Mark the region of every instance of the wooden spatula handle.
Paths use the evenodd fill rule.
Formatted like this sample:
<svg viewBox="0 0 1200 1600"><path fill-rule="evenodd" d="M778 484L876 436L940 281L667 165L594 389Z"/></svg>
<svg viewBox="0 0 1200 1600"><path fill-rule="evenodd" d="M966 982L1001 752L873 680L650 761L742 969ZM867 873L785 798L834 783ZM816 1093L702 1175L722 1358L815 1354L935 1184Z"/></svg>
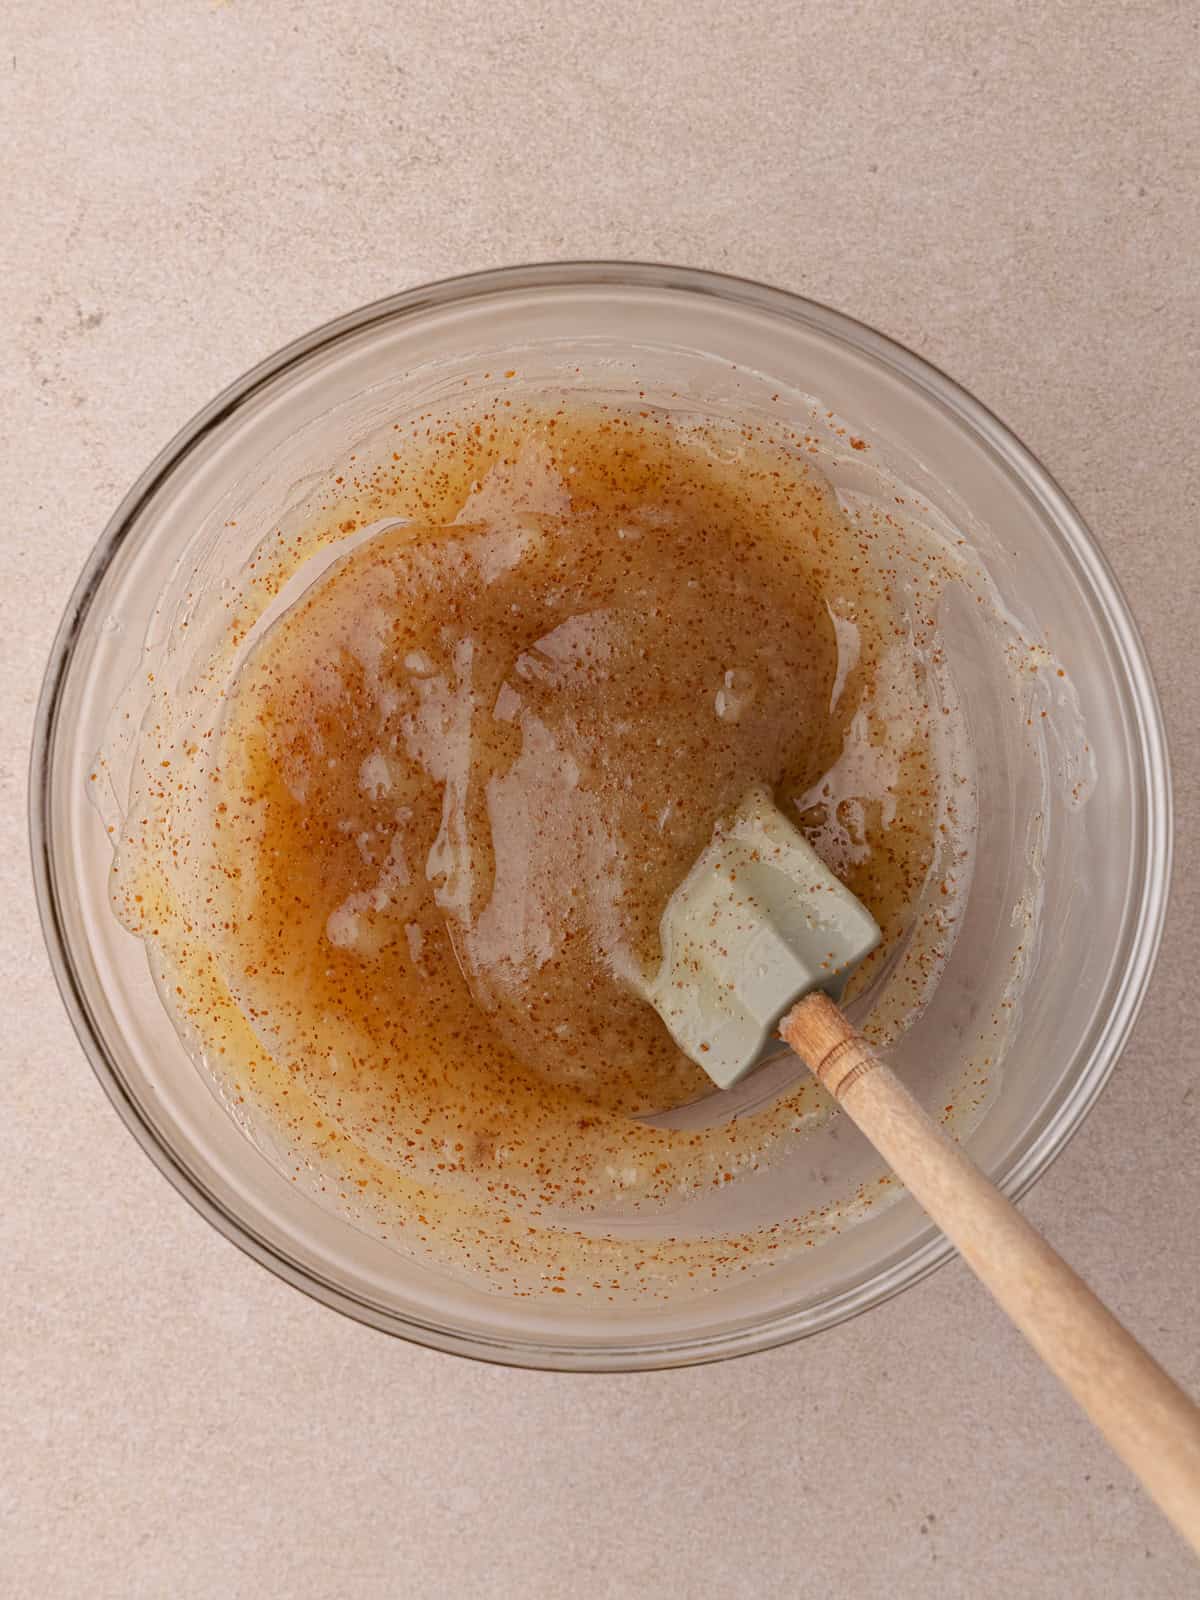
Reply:
<svg viewBox="0 0 1200 1600"><path fill-rule="evenodd" d="M962 1256L1190 1544L1200 1553L1200 1409L1142 1348L1076 1274L919 1105L893 1072L878 1058L833 1002L819 993L802 1000L783 1021L780 1033L839 1101L922 1207L958 1248Z"/></svg>

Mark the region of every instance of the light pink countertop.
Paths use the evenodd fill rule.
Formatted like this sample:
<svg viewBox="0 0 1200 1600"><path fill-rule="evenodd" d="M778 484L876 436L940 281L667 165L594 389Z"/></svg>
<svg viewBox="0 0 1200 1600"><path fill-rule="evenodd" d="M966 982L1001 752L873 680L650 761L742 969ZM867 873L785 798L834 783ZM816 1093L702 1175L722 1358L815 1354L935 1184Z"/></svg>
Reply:
<svg viewBox="0 0 1200 1600"><path fill-rule="evenodd" d="M105 1597L766 1596L1165 1599L1197 1592L1197 1571L1178 1541L957 1263L870 1316L805 1344L720 1367L604 1380L490 1369L404 1346L315 1306L227 1245L156 1174L107 1105L57 1002L31 901L25 842L25 764L34 700L53 628L82 561L126 485L191 412L250 364L315 323L388 291L469 268L546 257L628 256L694 263L770 280L840 306L921 350L991 405L1054 470L1103 541L1145 630L1174 740L1179 868L1165 954L1132 1045L1083 1132L1027 1201L1027 1210L1182 1382L1200 1390L1200 984L1196 595L1200 587L1197 13L1182 3L1027 5L910 0L885 5L478 3L244 0L34 0L10 9L0 52L4 545L2 683L4 1089L0 1119L0 1594Z"/></svg>

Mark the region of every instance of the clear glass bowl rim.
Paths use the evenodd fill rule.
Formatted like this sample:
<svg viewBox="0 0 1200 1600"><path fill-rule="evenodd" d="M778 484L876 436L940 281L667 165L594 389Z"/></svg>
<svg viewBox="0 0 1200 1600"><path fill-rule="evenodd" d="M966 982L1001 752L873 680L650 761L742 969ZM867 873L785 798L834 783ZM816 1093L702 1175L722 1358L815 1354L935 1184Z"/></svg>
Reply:
<svg viewBox="0 0 1200 1600"><path fill-rule="evenodd" d="M778 1313L728 1334L594 1348L481 1335L408 1317L357 1295L287 1255L226 1206L147 1122L96 1026L64 932L50 827L55 744L62 694L85 620L105 572L147 503L196 446L276 378L323 348L383 322L516 291L579 287L656 289L716 299L802 324L826 338L843 343L910 383L983 441L1038 503L1102 615L1122 667L1131 729L1140 746L1141 806L1145 876L1125 934L1131 957L1117 985L1107 1019L1077 1077L1040 1133L998 1181L1005 1194L1017 1199L1040 1177L1078 1129L1108 1079L1136 1020L1157 956L1166 914L1172 858L1172 805L1169 762L1161 708L1142 641L1112 569L1064 491L1012 431L956 382L909 349L842 312L771 285L701 269L654 263L603 260L553 262L498 268L444 279L382 298L312 330L260 362L198 412L154 458L114 511L71 594L53 644L35 716L29 775L30 840L36 899L53 972L72 1024L101 1085L134 1137L176 1189L229 1240L293 1286L358 1321L432 1348L495 1363L560 1370L625 1371L691 1365L763 1350L815 1333L871 1308L923 1278L955 1254L948 1240L934 1230L903 1257L843 1293L812 1306Z"/></svg>

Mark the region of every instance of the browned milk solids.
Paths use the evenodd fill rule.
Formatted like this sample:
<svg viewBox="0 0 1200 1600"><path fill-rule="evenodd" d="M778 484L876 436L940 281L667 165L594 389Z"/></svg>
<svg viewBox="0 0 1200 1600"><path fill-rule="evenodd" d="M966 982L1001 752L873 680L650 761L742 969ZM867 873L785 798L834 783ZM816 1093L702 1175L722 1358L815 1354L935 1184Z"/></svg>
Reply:
<svg viewBox="0 0 1200 1600"><path fill-rule="evenodd" d="M509 1284L620 1290L653 1275L654 1244L578 1234L590 1219L668 1210L696 1188L731 1182L796 1137L815 1101L807 1089L754 1116L697 1132L646 1126L638 1116L696 1099L709 1088L629 982L658 962L657 924L669 895L749 784L764 780L879 920L893 948L935 858L937 808L926 669L870 533L851 529L824 480L790 444L647 413L575 408L489 420L398 445L394 468L342 486L321 538L401 515L337 559L251 647L227 698L215 749L184 783L165 836L186 839L201 881L182 912L162 887L151 895L168 989L236 1097L266 1109L297 1173L338 1191L378 1231ZM706 1276L756 1243L666 1238L661 1261ZM118 899L128 923L146 933L146 839L139 869L117 871Z"/></svg>

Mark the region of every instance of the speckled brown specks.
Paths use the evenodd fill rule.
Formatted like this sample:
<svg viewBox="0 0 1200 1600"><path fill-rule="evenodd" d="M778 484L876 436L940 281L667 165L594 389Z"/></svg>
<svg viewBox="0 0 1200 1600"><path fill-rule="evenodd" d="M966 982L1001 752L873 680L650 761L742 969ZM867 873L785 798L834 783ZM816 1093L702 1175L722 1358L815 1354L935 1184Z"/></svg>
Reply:
<svg viewBox="0 0 1200 1600"><path fill-rule="evenodd" d="M657 917L721 816L755 779L766 782L882 924L889 947L903 934L946 825L930 738L932 605L900 606L898 530L886 514L852 527L796 437L682 424L650 410L517 411L503 403L467 420L429 419L398 433L389 463L368 470L353 459L332 480L325 525L305 536L313 547L394 513L411 519L351 550L261 639L238 677L215 752L156 785L174 837L201 834L207 882L183 918L152 871L118 875L125 920L169 953L176 1002L245 1094L265 1106L305 1172L334 1173L348 1207L373 1210L393 1238L429 1243L496 1282L573 1292L634 1293L670 1275L718 1276L769 1260L777 1237L616 1240L581 1236L576 1225L618 1212L646 1214L757 1169L815 1113L811 1088L739 1122L695 1133L646 1126L637 1114L685 1102L706 1086L625 980L657 960ZM267 541L229 621L234 644L253 634L256 592L276 593L283 575ZM948 576L931 556L929 599Z"/></svg>

